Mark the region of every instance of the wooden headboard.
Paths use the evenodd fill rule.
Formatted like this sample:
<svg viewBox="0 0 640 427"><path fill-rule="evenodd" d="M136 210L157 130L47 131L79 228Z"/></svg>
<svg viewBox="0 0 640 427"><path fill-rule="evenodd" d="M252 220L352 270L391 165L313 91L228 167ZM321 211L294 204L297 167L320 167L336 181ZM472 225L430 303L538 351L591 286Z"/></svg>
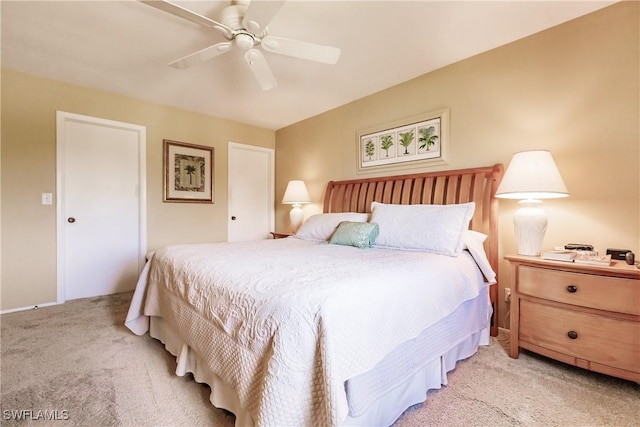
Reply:
<svg viewBox="0 0 640 427"><path fill-rule="evenodd" d="M396 204L449 204L464 203L472 201L476 203L475 212L469 228L489 235L484 247L494 271L498 272L498 202L495 195L504 170L502 163L493 166L465 169L403 175L357 179L341 181L330 181L327 186L324 201L324 213L343 212L355 212L370 213L372 201ZM490 296L493 307L493 316L491 326L491 335L496 336L498 332L498 284L491 286Z"/></svg>

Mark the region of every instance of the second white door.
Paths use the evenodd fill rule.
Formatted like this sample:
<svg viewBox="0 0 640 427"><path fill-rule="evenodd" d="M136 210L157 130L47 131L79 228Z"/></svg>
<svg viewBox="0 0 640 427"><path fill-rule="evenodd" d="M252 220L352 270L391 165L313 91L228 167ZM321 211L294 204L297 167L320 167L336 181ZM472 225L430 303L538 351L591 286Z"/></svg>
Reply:
<svg viewBox="0 0 640 427"><path fill-rule="evenodd" d="M274 226L274 149L230 142L228 148L228 156L229 160L228 169L228 241L241 241L267 239Z"/></svg>

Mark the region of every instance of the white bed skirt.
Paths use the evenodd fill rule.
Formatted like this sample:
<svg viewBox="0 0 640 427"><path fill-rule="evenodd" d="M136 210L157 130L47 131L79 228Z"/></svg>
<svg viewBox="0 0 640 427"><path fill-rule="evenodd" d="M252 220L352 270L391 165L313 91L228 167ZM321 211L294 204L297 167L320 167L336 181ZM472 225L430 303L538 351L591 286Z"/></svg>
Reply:
<svg viewBox="0 0 640 427"><path fill-rule="evenodd" d="M488 345L490 340L488 327L479 327L470 323L466 326L467 332L460 335L460 322L451 321L449 326L440 327L434 332L438 335L456 334L457 340L450 341L434 355L418 365L407 363L402 364L406 371L401 375L385 373L384 361L396 359L401 354L405 356L422 351L421 345L433 343L434 329L427 330L412 342L407 342L405 348L399 348L387 358L383 359L373 370L348 381L345 385L349 402L349 416L341 425L356 426L390 426L408 407L425 401L427 390L438 389L447 384L447 373L455 368L457 361L465 359L476 353L479 345ZM161 341L169 352L176 357L177 362L176 375L181 376L191 372L197 382L208 384L211 388L210 401L215 407L225 409L235 414L237 427L248 427L256 425L250 414L242 407L235 391L221 380L219 376L209 370L206 364L161 317L151 317L149 333L152 337ZM366 396L371 396L371 386L385 382L384 377L391 386L386 385L376 397L376 401L358 402L358 388L367 390ZM460 316L468 315L468 310L456 310Z"/></svg>

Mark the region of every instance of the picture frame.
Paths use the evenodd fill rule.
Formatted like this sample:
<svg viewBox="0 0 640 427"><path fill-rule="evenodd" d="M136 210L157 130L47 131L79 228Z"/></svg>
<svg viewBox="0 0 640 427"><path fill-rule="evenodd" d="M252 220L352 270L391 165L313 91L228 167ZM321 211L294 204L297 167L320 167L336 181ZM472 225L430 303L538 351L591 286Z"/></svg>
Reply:
<svg viewBox="0 0 640 427"><path fill-rule="evenodd" d="M163 202L204 203L214 203L214 148L182 142L163 139L163 155L164 175L163 184Z"/></svg>
<svg viewBox="0 0 640 427"><path fill-rule="evenodd" d="M357 173L363 173L374 172L379 170L400 169L448 164L447 160L449 144L449 109L442 109L430 112L365 129L357 132L356 144L357 150Z"/></svg>

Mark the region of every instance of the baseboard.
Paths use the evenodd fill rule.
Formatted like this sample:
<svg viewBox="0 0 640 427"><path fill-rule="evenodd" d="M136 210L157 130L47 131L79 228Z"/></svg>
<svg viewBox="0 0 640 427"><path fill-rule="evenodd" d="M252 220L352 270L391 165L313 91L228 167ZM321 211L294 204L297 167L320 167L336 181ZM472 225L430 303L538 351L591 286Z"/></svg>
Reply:
<svg viewBox="0 0 640 427"><path fill-rule="evenodd" d="M49 303L45 303L22 307L3 310L0 311L0 315L6 314L14 312L24 311L28 310L37 309L41 307L53 306L59 304L56 302L51 302Z"/></svg>

